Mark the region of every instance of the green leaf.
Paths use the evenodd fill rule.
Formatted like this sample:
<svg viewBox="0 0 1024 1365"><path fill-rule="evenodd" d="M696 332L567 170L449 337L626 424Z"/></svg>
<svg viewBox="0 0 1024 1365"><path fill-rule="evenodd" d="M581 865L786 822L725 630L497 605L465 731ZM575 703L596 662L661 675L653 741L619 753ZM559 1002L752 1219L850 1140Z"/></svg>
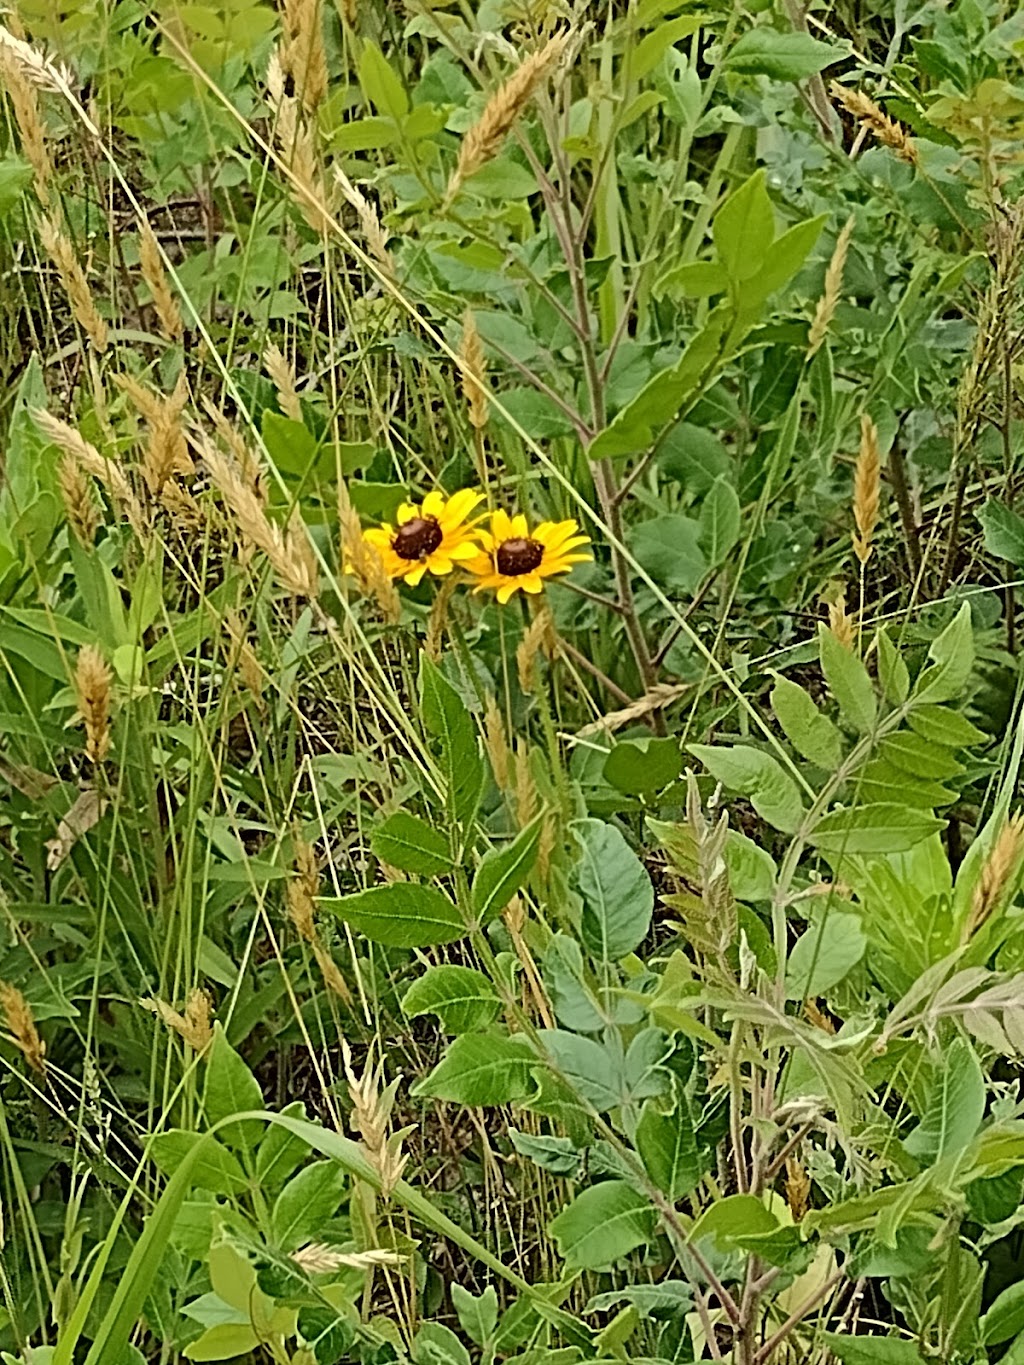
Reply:
<svg viewBox="0 0 1024 1365"><path fill-rule="evenodd" d="M772 242L766 258L757 273L746 280L737 295L742 315L756 313L770 296L789 283L801 268L819 236L826 220L827 214L794 225Z"/></svg>
<svg viewBox="0 0 1024 1365"><path fill-rule="evenodd" d="M681 1086L676 1086L675 1105L667 1114L653 1100L646 1103L636 1130L636 1146L649 1178L674 1204L687 1195L696 1187L705 1170L699 1154L693 1117L687 1097Z"/></svg>
<svg viewBox="0 0 1024 1365"><path fill-rule="evenodd" d="M646 34L636 46L630 58L629 74L631 81L638 82L656 67L669 48L698 30L705 21L704 16L699 14L682 16L659 23L652 31Z"/></svg>
<svg viewBox="0 0 1024 1365"><path fill-rule="evenodd" d="M779 81L802 81L847 57L848 48L815 40L808 33L797 31L782 32L766 27L758 27L743 34L726 55L724 64L728 69L744 75L764 75Z"/></svg>
<svg viewBox="0 0 1024 1365"><path fill-rule="evenodd" d="M973 1048L963 1039L957 1038L943 1049L934 1066L932 1083L926 1107L919 1125L903 1140L906 1151L924 1164L931 1164L948 1156L956 1156L963 1152L976 1134L984 1116L986 1097L985 1078Z"/></svg>
<svg viewBox="0 0 1024 1365"><path fill-rule="evenodd" d="M502 911L529 876L536 861L542 825L541 820L535 820L518 833L517 837L504 847L489 850L482 859L473 880L471 894L472 909L478 925L486 925Z"/></svg>
<svg viewBox="0 0 1024 1365"><path fill-rule="evenodd" d="M909 694L910 685L908 669L901 655L890 639L885 629L880 629L877 635L879 680L886 699L893 705L899 705L906 701Z"/></svg>
<svg viewBox="0 0 1024 1365"><path fill-rule="evenodd" d="M736 1194L715 1201L697 1218L690 1231L690 1240L694 1241L709 1237L720 1250L734 1250L736 1238L747 1236L772 1233L779 1227L778 1221L759 1198L746 1194Z"/></svg>
<svg viewBox="0 0 1024 1365"><path fill-rule="evenodd" d="M775 863L770 853L741 832L729 829L724 855L729 874L730 886L736 898L745 902L771 899L774 893L777 870Z"/></svg>
<svg viewBox="0 0 1024 1365"><path fill-rule="evenodd" d="M223 1324L207 1329L201 1336L184 1348L183 1355L185 1359L197 1362L216 1362L230 1360L249 1353L260 1346L260 1335L252 1326L241 1324Z"/></svg>
<svg viewBox="0 0 1024 1365"><path fill-rule="evenodd" d="M367 39L364 43L359 65L359 80L363 92L379 113L389 116L397 121L401 121L409 111L409 101L403 85L383 55L379 47L371 40Z"/></svg>
<svg viewBox="0 0 1024 1365"><path fill-rule="evenodd" d="M670 738L653 738L621 741L611 749L602 769L602 776L606 782L628 795L660 791L678 778L682 767L682 758L677 741Z"/></svg>
<svg viewBox="0 0 1024 1365"><path fill-rule="evenodd" d="M438 1322L425 1322L416 1335L412 1356L417 1365L470 1365L470 1356L468 1350L451 1329Z"/></svg>
<svg viewBox="0 0 1024 1365"><path fill-rule="evenodd" d="M916 703L936 704L959 698L973 668L974 660L973 633L970 606L965 602L950 625L932 642L928 653L934 664L925 670L917 680L912 699Z"/></svg>
<svg viewBox="0 0 1024 1365"><path fill-rule="evenodd" d="M794 945L787 962L786 995L787 999L804 999L821 995L842 980L863 957L866 943L860 915L831 908L817 917Z"/></svg>
<svg viewBox="0 0 1024 1365"><path fill-rule="evenodd" d="M402 1000L402 1011L410 1018L429 1013L437 1015L445 1032L451 1034L462 1034L484 1028L496 1018L502 1006L491 982L478 971L463 966L446 964L430 967L408 990Z"/></svg>
<svg viewBox="0 0 1024 1365"><path fill-rule="evenodd" d="M446 836L409 812L397 811L373 828L370 835L370 847L375 856L384 863L421 876L434 876L453 871L454 866L449 852L449 844Z"/></svg>
<svg viewBox="0 0 1024 1365"><path fill-rule="evenodd" d="M632 527L627 536L628 547L639 564L655 583L669 591L695 591L707 570L707 560L698 543L700 527L695 520L676 513L667 513L640 522Z"/></svg>
<svg viewBox="0 0 1024 1365"><path fill-rule="evenodd" d="M996 498L990 498L976 514L983 528L985 549L990 553L1019 567L1024 565L1024 519Z"/></svg>
<svg viewBox="0 0 1024 1365"><path fill-rule="evenodd" d="M588 455L591 460L621 457L643 452L653 444L655 431L667 424L707 383L711 372L724 357L725 332L732 319L729 309L722 307L713 311L702 329L690 342L679 361L653 377L629 403L617 413L605 430L598 435L589 448Z"/></svg>
<svg viewBox="0 0 1024 1365"><path fill-rule="evenodd" d="M745 745L715 746L689 745L689 752L701 761L715 779L734 791L748 797L759 814L776 828L786 833L794 833L800 825L804 812L803 802L796 784L774 757L760 750Z"/></svg>
<svg viewBox="0 0 1024 1365"><path fill-rule="evenodd" d="M916 1341L886 1337L872 1337L843 1335L835 1333L824 1333L824 1340L831 1352L842 1365L921 1365L922 1358Z"/></svg>
<svg viewBox="0 0 1024 1365"><path fill-rule="evenodd" d="M825 625L819 626L819 644L821 667L829 688L845 719L861 734L870 734L874 729L877 713L877 702L872 682L862 661L853 652L842 645Z"/></svg>
<svg viewBox="0 0 1024 1365"><path fill-rule="evenodd" d="M274 1205L271 1217L272 1236L280 1250L290 1251L319 1234L326 1223L338 1214L349 1186L348 1174L334 1161L319 1161L305 1166L294 1175L281 1191Z"/></svg>
<svg viewBox="0 0 1024 1365"><path fill-rule="evenodd" d="M538 1059L526 1039L521 1036L468 1033L455 1038L434 1070L411 1089L414 1096L434 1098L471 1106L504 1104L525 1098L533 1087L531 1072L538 1064Z"/></svg>
<svg viewBox="0 0 1024 1365"><path fill-rule="evenodd" d="M433 946L451 942L465 936L468 931L456 906L448 897L432 887L409 882L397 882L339 898L321 898L319 904L371 940L391 947L408 948Z"/></svg>
<svg viewBox="0 0 1024 1365"><path fill-rule="evenodd" d="M698 540L707 557L709 564L715 566L722 564L739 539L741 520L740 500L731 482L719 477L708 492L700 509Z"/></svg>
<svg viewBox="0 0 1024 1365"><path fill-rule="evenodd" d="M586 1189L549 1224L549 1233L555 1240L568 1270L597 1270L606 1268L649 1240L654 1228L655 1214L648 1201L622 1180L608 1180Z"/></svg>
<svg viewBox="0 0 1024 1365"><path fill-rule="evenodd" d="M648 873L619 830L613 826L595 819L574 821L572 827L580 842L581 852L574 879L585 904L579 933L585 947L601 961L615 961L636 949L648 934L654 905L654 891Z"/></svg>
<svg viewBox="0 0 1024 1365"><path fill-rule="evenodd" d="M998 1295L981 1319L981 1327L982 1339L986 1345L1000 1344L1016 1336L1024 1330L1024 1280L1011 1284Z"/></svg>
<svg viewBox="0 0 1024 1365"><path fill-rule="evenodd" d="M894 803L877 803L848 809L839 809L826 814L809 834L809 842L824 852L832 854L868 854L904 852L945 827L945 822L926 811Z"/></svg>
<svg viewBox="0 0 1024 1365"><path fill-rule="evenodd" d="M214 1036L208 1056L203 1103L207 1124L212 1127L235 1114L263 1109L263 1096L258 1082L244 1061L228 1042L222 1026L218 1021L214 1026ZM229 1146L248 1152L254 1149L262 1132L262 1123L252 1120L227 1125L220 1129L220 1136Z"/></svg>
<svg viewBox="0 0 1024 1365"><path fill-rule="evenodd" d="M463 1286L453 1282L450 1286L451 1299L459 1320L460 1327L473 1342L480 1346L485 1346L493 1335L497 1324L498 1308L497 1294L493 1285L488 1285L480 1296L475 1296Z"/></svg>
<svg viewBox="0 0 1024 1365"><path fill-rule="evenodd" d="M800 754L805 758L830 772L838 767L842 757L843 747L841 736L835 726L819 709L805 689L781 675L777 675L771 698L772 708L786 736Z"/></svg>
<svg viewBox="0 0 1024 1365"><path fill-rule="evenodd" d="M8 156L0 160L0 213L7 216L18 202L27 187L32 183L33 173L31 166L21 158Z"/></svg>
<svg viewBox="0 0 1024 1365"><path fill-rule="evenodd" d="M962 775L964 769L948 751L948 747L938 746L918 734L902 732L885 738L878 747L878 756L914 776L942 782Z"/></svg>
<svg viewBox="0 0 1024 1365"><path fill-rule="evenodd" d="M220 1141L205 1144L191 1163L191 1177L195 1186L225 1196L236 1195L246 1190L249 1182L237 1157ZM189 1130L169 1129L152 1137L150 1149L152 1158L165 1174L173 1174L202 1140L202 1135Z"/></svg>
<svg viewBox="0 0 1024 1365"><path fill-rule="evenodd" d="M471 820L475 814L483 784L484 770L474 723L459 694L424 653L420 660L419 686L421 711L426 730L439 741L448 789L448 799L455 818L463 823Z"/></svg>
<svg viewBox="0 0 1024 1365"><path fill-rule="evenodd" d="M621 1073L617 1074L614 1060L606 1048L594 1040L566 1030L556 1029L540 1030L539 1037L554 1069L579 1097L599 1113L606 1113L622 1102Z"/></svg>
<svg viewBox="0 0 1024 1365"><path fill-rule="evenodd" d="M959 713L947 707L936 705L920 705L911 709L908 714L908 724L912 730L930 742L954 748L967 747L982 743L986 738L985 734Z"/></svg>
<svg viewBox="0 0 1024 1365"><path fill-rule="evenodd" d="M687 298L705 298L726 292L729 285L729 275L719 262L700 260L684 263L669 270L656 281L655 288L656 297L675 291Z"/></svg>
<svg viewBox="0 0 1024 1365"><path fill-rule="evenodd" d="M775 236L773 206L765 188L765 170L759 169L741 186L732 193L715 215L712 226L713 236L719 259L734 283L739 283L757 274L765 261Z"/></svg>

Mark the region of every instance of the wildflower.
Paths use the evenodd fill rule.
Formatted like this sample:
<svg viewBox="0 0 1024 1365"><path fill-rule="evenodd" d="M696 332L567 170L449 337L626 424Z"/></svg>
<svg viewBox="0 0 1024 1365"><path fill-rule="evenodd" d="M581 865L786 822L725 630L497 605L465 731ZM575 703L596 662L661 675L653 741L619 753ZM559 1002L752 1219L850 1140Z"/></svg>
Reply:
<svg viewBox="0 0 1024 1365"><path fill-rule="evenodd" d="M427 572L442 576L451 573L457 563L464 563L480 556L477 532L467 518L482 499L482 494L467 490L461 490L447 499L438 491L430 492L420 505L404 504L398 508L396 528L387 523L364 532L364 538L379 554L389 578L401 578L411 586L417 586Z"/></svg>
<svg viewBox="0 0 1024 1365"><path fill-rule="evenodd" d="M479 580L475 591L494 589L499 603L506 604L517 590L536 595L543 590L543 578L568 572L575 563L589 560L591 555L572 552L590 541L587 536L578 534L578 523L574 520L541 522L531 533L526 517L520 513L512 517L500 509L492 514L490 530L478 532L484 551L468 567Z"/></svg>

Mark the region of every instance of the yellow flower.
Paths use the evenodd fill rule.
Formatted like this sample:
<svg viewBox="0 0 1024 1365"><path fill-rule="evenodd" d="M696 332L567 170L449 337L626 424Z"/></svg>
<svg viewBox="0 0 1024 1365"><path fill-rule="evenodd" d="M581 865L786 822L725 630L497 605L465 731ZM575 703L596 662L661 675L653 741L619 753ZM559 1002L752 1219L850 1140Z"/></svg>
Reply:
<svg viewBox="0 0 1024 1365"><path fill-rule="evenodd" d="M407 503L398 508L395 527L387 523L364 532L364 538L379 554L385 570L391 578L401 578L411 586L416 586L427 572L441 576L451 573L457 563L465 563L480 554L475 524L466 520L484 496L471 490L460 490L447 499L438 491L430 492L419 506Z"/></svg>
<svg viewBox="0 0 1024 1365"><path fill-rule="evenodd" d="M578 524L575 520L541 522L532 532L525 516L520 514L510 517L505 511L499 510L491 514L490 529L477 531L484 552L466 566L479 579L475 591L494 589L499 603L506 604L517 590L536 595L543 590L543 578L568 572L574 564L589 560L591 555L572 552L589 543L588 536L578 534Z"/></svg>

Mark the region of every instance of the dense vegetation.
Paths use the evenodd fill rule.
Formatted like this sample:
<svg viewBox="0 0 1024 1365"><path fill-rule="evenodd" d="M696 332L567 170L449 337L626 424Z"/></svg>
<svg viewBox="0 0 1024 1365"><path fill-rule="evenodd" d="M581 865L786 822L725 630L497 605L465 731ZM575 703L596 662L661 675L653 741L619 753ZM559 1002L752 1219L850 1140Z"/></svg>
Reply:
<svg viewBox="0 0 1024 1365"><path fill-rule="evenodd" d="M119 1365L240 1359L284 1365L735 1361L735 1365L1024 1362L1023 820L1015 798L1024 745L1019 664L1024 92L1024 16L994 0L814 4L652 0L535 4L527 0L233 0L228 4L17 0L0 27L4 144L0 161L0 910L0 1356L11 1365Z"/></svg>

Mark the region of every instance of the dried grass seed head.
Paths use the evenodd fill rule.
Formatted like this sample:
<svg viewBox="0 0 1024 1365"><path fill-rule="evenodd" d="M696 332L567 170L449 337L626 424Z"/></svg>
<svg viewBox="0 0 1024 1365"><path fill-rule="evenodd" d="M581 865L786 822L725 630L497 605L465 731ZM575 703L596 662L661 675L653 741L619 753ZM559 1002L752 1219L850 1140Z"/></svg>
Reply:
<svg viewBox="0 0 1024 1365"><path fill-rule="evenodd" d="M39 1034L29 1002L17 987L5 981L0 981L0 1006L8 1029L15 1044L22 1053L30 1067L42 1078L46 1076L45 1055L45 1044Z"/></svg>
<svg viewBox="0 0 1024 1365"><path fill-rule="evenodd" d="M853 506L855 522L857 530L853 536L854 551L861 565L865 565L871 553L873 536L878 522L880 502L880 477L881 463L877 428L868 415L862 413L860 445L855 470Z"/></svg>
<svg viewBox="0 0 1024 1365"><path fill-rule="evenodd" d="M44 214L37 218L37 229L41 243L56 269L70 304L73 316L99 354L105 351L109 340L107 324L98 312L85 272L79 261L74 247L56 214Z"/></svg>
<svg viewBox="0 0 1024 1365"><path fill-rule="evenodd" d="M813 357L825 341L841 296L842 283L855 220L852 215L839 233L825 276L823 292L818 301L808 336L808 359Z"/></svg>
<svg viewBox="0 0 1024 1365"><path fill-rule="evenodd" d="M1024 846L1024 812L1018 811L1009 817L1000 830L983 865L974 890L964 939L972 937L989 921L1005 897L1019 870Z"/></svg>
<svg viewBox="0 0 1024 1365"><path fill-rule="evenodd" d="M110 720L112 675L109 667L99 648L87 644L80 650L75 668L74 683L79 712L85 728L87 757L95 764L102 763L110 749Z"/></svg>
<svg viewBox="0 0 1024 1365"><path fill-rule="evenodd" d="M100 514L92 484L76 460L65 453L58 466L58 481L68 523L75 537L84 548L92 549L96 532L100 524Z"/></svg>

